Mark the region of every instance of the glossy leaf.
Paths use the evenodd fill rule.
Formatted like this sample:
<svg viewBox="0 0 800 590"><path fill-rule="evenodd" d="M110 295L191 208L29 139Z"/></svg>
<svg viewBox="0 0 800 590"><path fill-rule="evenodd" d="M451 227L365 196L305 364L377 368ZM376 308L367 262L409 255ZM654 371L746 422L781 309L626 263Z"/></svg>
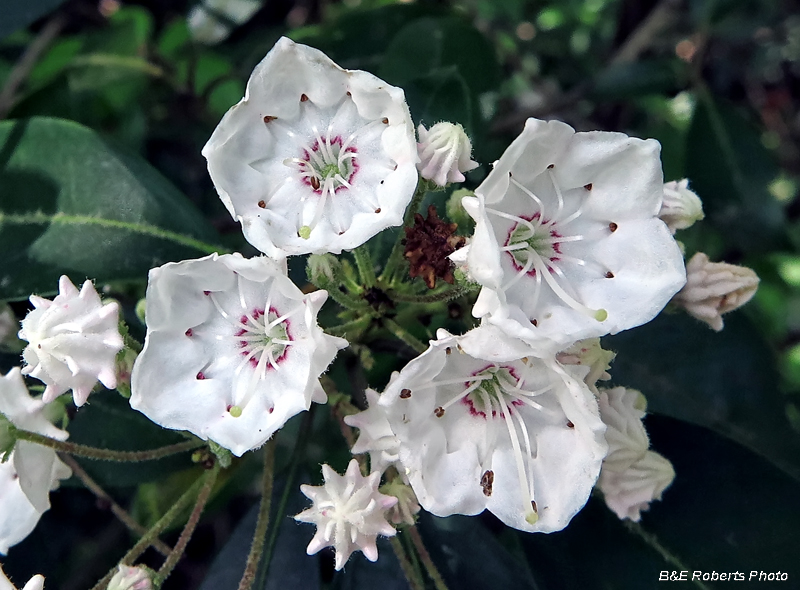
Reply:
<svg viewBox="0 0 800 590"><path fill-rule="evenodd" d="M113 148L94 132L73 122L47 118L0 123L0 248L5 254L0 262L0 299L24 299L32 293L48 294L54 292L59 275L67 273L76 284L88 277L101 282L122 279L145 280L148 270L167 261L198 257L216 251L217 235L192 204L156 171L141 159Z"/></svg>

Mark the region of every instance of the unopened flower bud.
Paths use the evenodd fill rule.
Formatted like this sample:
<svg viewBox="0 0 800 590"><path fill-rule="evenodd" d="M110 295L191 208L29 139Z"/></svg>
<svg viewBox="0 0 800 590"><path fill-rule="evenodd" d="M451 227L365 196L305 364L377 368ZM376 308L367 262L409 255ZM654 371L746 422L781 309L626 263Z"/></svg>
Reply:
<svg viewBox="0 0 800 590"><path fill-rule="evenodd" d="M676 230L688 228L696 222L704 218L701 199L695 193L688 188L688 179L683 179L679 181L672 181L664 184L664 194L661 208L659 214L659 218L666 223L672 233L675 234Z"/></svg>
<svg viewBox="0 0 800 590"><path fill-rule="evenodd" d="M131 567L119 564L117 573L115 573L108 585L108 590L152 590L152 583L150 575L147 569L141 566Z"/></svg>
<svg viewBox="0 0 800 590"><path fill-rule="evenodd" d="M420 161L417 166L423 178L429 180L442 187L451 182L461 182L465 180L463 173L478 167L478 163L470 159L472 147L470 140L461 125L447 122L440 122L426 130L423 125L419 125L418 132L420 141L417 145Z"/></svg>
<svg viewBox="0 0 800 590"><path fill-rule="evenodd" d="M679 293L674 297L673 302L682 307L691 315L703 321L716 331L720 331L724 327L721 315L738 308L748 302L754 296L760 280L752 269L726 263L712 263L705 253L696 253L686 265L687 283Z"/></svg>
<svg viewBox="0 0 800 590"><path fill-rule="evenodd" d="M398 502L394 507L390 508L387 514L389 521L394 525L403 524L413 525L417 522L415 516L420 510L420 506L417 498L411 486L406 484L399 478L396 478L379 489L381 493L397 498Z"/></svg>
<svg viewBox="0 0 800 590"><path fill-rule="evenodd" d="M587 386L597 395L598 391L596 385L598 380L608 381L612 376L607 372L616 355L614 352L602 349L599 337L579 341L570 347L557 354L558 361L566 365L579 365L589 367L589 371L584 379Z"/></svg>
<svg viewBox="0 0 800 590"><path fill-rule="evenodd" d="M319 281L326 282L330 282L336 280L336 276L341 267L339 260L331 254L311 254L308 259L307 264L307 275L309 280L316 285Z"/></svg>
<svg viewBox="0 0 800 590"><path fill-rule="evenodd" d="M458 224L460 229L472 229L474 226L474 221L463 206L462 201L463 197L468 196L475 197L474 192L468 189L458 189L453 192L446 203L446 213L448 218L452 221Z"/></svg>

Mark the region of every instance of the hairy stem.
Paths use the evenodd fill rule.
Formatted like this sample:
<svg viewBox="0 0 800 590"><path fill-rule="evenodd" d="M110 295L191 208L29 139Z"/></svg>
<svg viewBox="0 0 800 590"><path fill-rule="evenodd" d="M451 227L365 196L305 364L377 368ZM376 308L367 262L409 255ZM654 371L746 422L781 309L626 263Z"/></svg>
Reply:
<svg viewBox="0 0 800 590"><path fill-rule="evenodd" d="M376 281L376 277L372 257L366 245L362 245L352 250L352 251L359 273L360 278L365 287L369 288L375 285Z"/></svg>
<svg viewBox="0 0 800 590"><path fill-rule="evenodd" d="M402 570L412 590L424 590L424 583L417 575L410 561L402 544L398 538L395 536L389 539L393 550L400 564Z"/></svg>
<svg viewBox="0 0 800 590"><path fill-rule="evenodd" d="M388 318L382 318L383 325L396 337L405 343L417 352L422 353L428 348L425 344L410 333L393 320Z"/></svg>
<svg viewBox="0 0 800 590"><path fill-rule="evenodd" d="M354 320L330 327L324 329L328 333L337 336L347 337L348 333L356 333L361 331L369 326L373 319L372 315L366 314Z"/></svg>
<svg viewBox="0 0 800 590"><path fill-rule="evenodd" d="M395 301L400 302L424 304L439 302L448 302L480 289L480 285L474 283L467 285L452 287L431 294L423 295L406 294L399 292L393 292L390 297Z"/></svg>
<svg viewBox="0 0 800 590"><path fill-rule="evenodd" d="M239 584L238 590L250 590L253 586L262 554L269 524L273 485L275 450L275 438L274 436L267 442L264 454L264 463L261 488L262 492L256 526L253 539L247 560L244 572Z"/></svg>
<svg viewBox="0 0 800 590"><path fill-rule="evenodd" d="M203 485L197 497L195 504L174 548L159 570L154 581L156 587L160 587L171 573L175 566L182 556L200 520L204 508L211 494L215 482L220 471L220 463L216 462L213 468L205 474Z"/></svg>
<svg viewBox="0 0 800 590"><path fill-rule="evenodd" d="M433 581L437 590L448 590L446 585L438 569L434 563L424 544L423 540L415 524L407 529L416 550L428 574Z"/></svg>
<svg viewBox="0 0 800 590"><path fill-rule="evenodd" d="M140 537L142 537L147 534L147 529L141 525L123 508L118 504L89 475L75 459L69 455L60 453L59 457L63 462L69 466L75 476L79 478L86 488L90 490L96 497L106 503L113 514L131 531ZM151 544L158 552L165 556L169 555L172 549L158 538L154 538Z"/></svg>
<svg viewBox="0 0 800 590"><path fill-rule="evenodd" d="M96 460L124 462L137 462L153 460L188 451L204 446L205 442L197 440L184 442L144 451L117 451L87 446L58 440L32 432L13 428L12 434L18 440L24 440L51 448L57 451Z"/></svg>

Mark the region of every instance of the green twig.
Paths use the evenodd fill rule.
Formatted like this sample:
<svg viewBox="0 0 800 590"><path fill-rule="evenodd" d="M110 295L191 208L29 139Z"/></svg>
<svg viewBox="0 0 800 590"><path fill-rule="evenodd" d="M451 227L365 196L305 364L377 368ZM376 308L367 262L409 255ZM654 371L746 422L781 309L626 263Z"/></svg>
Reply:
<svg viewBox="0 0 800 590"><path fill-rule="evenodd" d="M11 427L11 433L16 439L27 441L51 448L57 451L96 460L124 462L134 462L149 461L192 450L205 445L205 442L197 440L184 442L144 451L118 451L87 446L75 443L57 440L37 433L18 429Z"/></svg>
<svg viewBox="0 0 800 590"><path fill-rule="evenodd" d="M352 254L355 260L359 273L360 278L365 287L368 288L374 286L376 282L376 277L372 257L366 245L362 245L352 250Z"/></svg>
<svg viewBox="0 0 800 590"><path fill-rule="evenodd" d="M401 292L392 292L391 297L394 301L401 302L423 304L439 302L448 302L478 290L480 285L473 283L467 285L452 287L437 292L424 295L405 294Z"/></svg>
<svg viewBox="0 0 800 590"><path fill-rule="evenodd" d="M147 548L151 546L158 537L176 518L196 495L206 479L208 473L204 473L201 477L196 480L167 511L125 555L120 561L120 564L131 566L134 562ZM115 565L91 590L104 590L111 579L117 571L117 567Z"/></svg>
<svg viewBox="0 0 800 590"><path fill-rule="evenodd" d="M423 581L419 578L414 570L403 546L397 536L389 538L393 550L400 564L402 570L412 590L424 590L425 587Z"/></svg>
<svg viewBox="0 0 800 590"><path fill-rule="evenodd" d="M171 573L175 566L182 556L200 520L204 508L211 494L213 487L221 468L220 463L216 462L213 468L205 474L203 485L199 493L193 509L175 546L170 554L165 561L155 577L154 586L158 589Z"/></svg>
<svg viewBox="0 0 800 590"><path fill-rule="evenodd" d="M428 189L428 183L421 179L418 182L415 192L409 205L406 210L403 223L383 270L378 280L381 283L387 283L391 284L395 281L393 276L403 259L404 255L404 247L402 242L405 237L404 227L408 227L413 225L414 217Z"/></svg>
<svg viewBox="0 0 800 590"><path fill-rule="evenodd" d="M383 318L382 321L384 326L396 337L405 343L417 352L420 353L424 352L428 348L425 344L403 328L393 320L389 318Z"/></svg>
<svg viewBox="0 0 800 590"><path fill-rule="evenodd" d="M112 513L131 531L140 537L142 537L147 534L147 530L140 524L123 508L118 504L89 475L75 459L69 455L60 453L59 457L65 464L69 466L75 476L79 478L86 488L90 490L97 498L107 503ZM154 538L151 544L158 552L165 556L169 555L172 549L158 538Z"/></svg>
<svg viewBox="0 0 800 590"><path fill-rule="evenodd" d="M416 526L415 525L408 527L408 532L416 550L428 574L433 581L437 590L448 590L447 586L432 559L425 546L422 538Z"/></svg>
<svg viewBox="0 0 800 590"><path fill-rule="evenodd" d="M348 333L351 333L363 330L369 326L373 319L372 315L362 315L362 316L354 320L330 327L325 329L326 332L332 335L346 337Z"/></svg>
<svg viewBox="0 0 800 590"><path fill-rule="evenodd" d="M238 590L250 590L253 586L262 554L269 524L274 475L275 443L274 435L267 443L264 453L264 464L262 478L262 492L256 527L244 572L239 584Z"/></svg>

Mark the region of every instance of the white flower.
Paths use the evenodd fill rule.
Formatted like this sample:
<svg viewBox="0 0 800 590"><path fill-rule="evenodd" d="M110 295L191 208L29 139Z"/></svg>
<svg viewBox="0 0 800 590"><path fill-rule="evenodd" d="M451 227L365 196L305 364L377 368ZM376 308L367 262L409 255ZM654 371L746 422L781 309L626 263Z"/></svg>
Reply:
<svg viewBox="0 0 800 590"><path fill-rule="evenodd" d="M318 378L346 341L324 333L316 322L316 314L328 296L324 290L305 295L286 276L285 268L265 257L246 259L238 254L220 256L213 254L204 258L168 264L150 271L146 307L147 334L144 348L134 364L131 381L131 405L165 428L189 431L204 439L212 440L239 456L261 445L292 416L309 408L312 401L322 403L327 399Z"/></svg>
<svg viewBox="0 0 800 590"><path fill-rule="evenodd" d="M683 179L679 181L672 181L664 184L664 194L659 216L668 226L673 235L678 229L685 229L704 218L701 199L688 188L688 179Z"/></svg>
<svg viewBox="0 0 800 590"><path fill-rule="evenodd" d="M417 155L413 128L402 90L386 83L367 72L343 70L321 52L282 37L252 73L244 99L228 111L203 150L210 173L222 201L235 219L241 222L245 238L258 249L275 258L296 254L334 252L355 248L385 228L399 225L417 184Z"/></svg>
<svg viewBox="0 0 800 590"><path fill-rule="evenodd" d="M368 409L358 413L344 417L344 421L348 426L359 428L359 436L352 450L352 454L370 453L370 470L382 473L391 465L398 463L399 443L394 435L387 417L385 408L380 405L378 393L371 389L365 391L368 404Z"/></svg>
<svg viewBox="0 0 800 590"><path fill-rule="evenodd" d="M400 373L395 373L379 402L386 407L391 427L400 443L400 461L422 507L438 516L458 514L476 515L487 508L508 526L530 532L549 532L562 529L587 501L606 451L596 399L581 380L586 370L580 367L562 367L554 360L519 355L530 348L514 341L494 326L482 326L458 338L442 330L426 352L408 363Z"/></svg>
<svg viewBox="0 0 800 590"><path fill-rule="evenodd" d="M313 502L312 506L294 517L297 521L315 524L318 530L307 548L307 554L313 555L325 547L332 546L335 550L335 570L341 570L354 550L359 550L371 561L376 561L378 557L376 542L377 535L392 536L397 532L386 520L385 513L397 503L397 498L379 493L377 487L380 480L380 473L374 471L367 477L362 476L358 463L354 458L349 464L344 476L340 476L327 465L322 465L324 486L301 485L301 492Z"/></svg>
<svg viewBox="0 0 800 590"><path fill-rule="evenodd" d="M684 288L673 298L673 302L682 307L692 316L703 321L716 331L723 330L723 321L721 315L736 309L749 301L757 290L759 279L755 272L750 268L724 263L712 263L706 254L698 252L686 264L687 282Z"/></svg>
<svg viewBox="0 0 800 590"><path fill-rule="evenodd" d="M461 125L447 122L441 122L433 125L428 131L421 123L418 127L419 141L417 145L420 161L417 165L422 178L432 181L439 186L443 187L452 182L461 182L465 180L463 173L478 167L478 163L471 160L472 145L469 138Z"/></svg>
<svg viewBox="0 0 800 590"><path fill-rule="evenodd" d="M131 567L120 564L117 571L108 583L107 590L151 590L153 586L150 575L143 567Z"/></svg>
<svg viewBox="0 0 800 590"><path fill-rule="evenodd" d="M41 575L35 575L26 583L22 590L43 590L45 578ZM16 588L7 577L0 566L0 590L17 590Z"/></svg>
<svg viewBox="0 0 800 590"><path fill-rule="evenodd" d="M598 480L598 488L602 491L607 505L621 519L641 520L641 510L647 510L651 501L660 499L663 492L671 483L675 475L671 462L649 449L649 441L644 427L641 421L645 413L646 401L640 392L622 387L616 388L601 391L599 401L601 416L607 426L606 435L609 449Z"/></svg>
<svg viewBox="0 0 800 590"><path fill-rule="evenodd" d="M34 308L21 322L20 338L29 342L23 353L23 359L27 363L22 372L42 381L47 385L42 399L48 403L71 388L76 407L83 405L98 380L108 389L116 388L115 357L123 347L123 341L118 329L118 304L114 302L103 304L91 281L86 281L79 292L66 275L59 279L59 295L52 301L33 295L29 298Z"/></svg>
<svg viewBox="0 0 800 590"><path fill-rule="evenodd" d="M224 40L231 32L233 26L245 23L261 8L261 2L257 0L205 0L192 8L187 18L187 24L191 37L197 42L209 45L214 45Z"/></svg>
<svg viewBox="0 0 800 590"><path fill-rule="evenodd" d="M578 365L589 367L589 371L583 381L595 394L599 394L596 385L598 380L608 380L612 377L608 372L612 360L617 356L614 352L603 349L599 338L592 338L579 341L557 354L557 358L560 363L567 365Z"/></svg>
<svg viewBox="0 0 800 590"><path fill-rule="evenodd" d="M514 140L476 192L477 197L464 197L463 205L477 223L467 256L470 276L483 286L473 310L475 317L486 317L512 335L533 342L549 339L562 348L576 340L615 333L650 321L686 282L681 252L665 224L657 216L664 195L658 141L640 140L617 133L599 132L577 133L563 122L529 119L522 134Z"/></svg>
<svg viewBox="0 0 800 590"><path fill-rule="evenodd" d="M6 461L0 465L0 553L6 554L9 548L23 540L35 527L42 514L50 508L49 492L57 488L59 480L70 477L71 470L60 461L52 449L26 441L18 441ZM0 376L0 412L15 427L60 440L66 440L68 433L53 426L44 416L45 402L33 398L29 395L19 368L13 368L6 376Z"/></svg>

